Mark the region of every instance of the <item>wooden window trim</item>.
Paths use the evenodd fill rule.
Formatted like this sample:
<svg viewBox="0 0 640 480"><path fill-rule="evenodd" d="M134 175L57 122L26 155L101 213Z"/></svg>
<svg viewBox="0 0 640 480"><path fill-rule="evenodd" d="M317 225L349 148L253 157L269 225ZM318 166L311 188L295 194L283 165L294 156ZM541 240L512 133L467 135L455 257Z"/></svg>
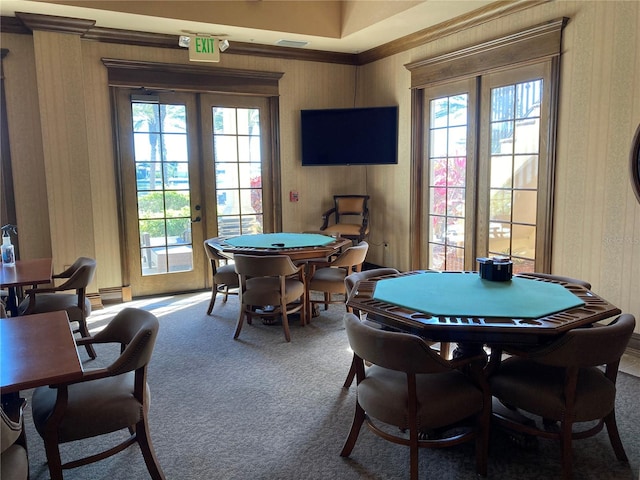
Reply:
<svg viewBox="0 0 640 480"><path fill-rule="evenodd" d="M162 89L232 94L253 95L268 97L279 96L279 80L285 73L221 68L213 68L209 66L176 64L152 62L106 58L101 58L108 72L108 85L114 87Z"/></svg>
<svg viewBox="0 0 640 480"><path fill-rule="evenodd" d="M556 159L555 145L560 74L560 59L562 40L562 30L570 19L563 17L515 33L441 55L406 64L405 66L411 73L412 106L411 151L411 171L413 180L410 193L413 205L421 205L425 187L423 179L425 167L422 160L423 152L426 147L424 137L424 89L441 83L447 83L454 80L483 75L505 69L515 68L534 63L549 61L551 82L546 91L550 94L549 134L547 148L548 172L554 172ZM553 232L554 174L550 173L547 177L545 186L547 191L544 208L547 228L538 240L544 239L540 271L551 271L551 241ZM410 232L411 269L421 268L421 257L423 237L423 217L419 208L412 215Z"/></svg>
<svg viewBox="0 0 640 480"><path fill-rule="evenodd" d="M562 30L568 21L565 16L530 28L522 31L479 44L430 58L410 63L404 66L411 72L411 89L418 89L446 80L474 75L478 75L499 69L525 63L536 62L543 59L560 55Z"/></svg>

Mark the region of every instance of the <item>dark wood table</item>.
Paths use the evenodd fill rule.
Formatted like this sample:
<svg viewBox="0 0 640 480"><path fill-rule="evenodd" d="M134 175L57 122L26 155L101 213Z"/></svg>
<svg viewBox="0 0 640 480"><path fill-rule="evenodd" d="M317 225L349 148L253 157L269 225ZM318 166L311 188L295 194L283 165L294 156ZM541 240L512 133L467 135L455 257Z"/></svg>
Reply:
<svg viewBox="0 0 640 480"><path fill-rule="evenodd" d="M533 288L538 281L559 284L581 300L580 305L531 318L506 314L502 316L483 316L478 314L467 316L442 313L435 314L422 307L428 304L428 295L424 295L413 303L421 305L421 312L412 307L412 300L406 298L403 306L376 299L376 284L380 279L363 280L355 287L347 301L347 305L366 314L368 319L393 328L416 334L434 341L455 342L468 345L533 344L540 344L571 329L600 321L621 313L619 309L594 293L580 285L523 275L516 275L521 285L530 282ZM417 279L419 275L473 275L477 277L477 272L442 272L426 273L422 271L399 273L396 277L412 277ZM465 296L465 289L458 289L451 301L453 305Z"/></svg>
<svg viewBox="0 0 640 480"><path fill-rule="evenodd" d="M0 394L5 395L40 386L73 381L82 377L83 371L68 317L65 311L54 312L0 319Z"/></svg>
<svg viewBox="0 0 640 480"><path fill-rule="evenodd" d="M18 315L18 307L17 288L27 286L34 286L40 284L46 284L52 281L52 258L40 258L38 259L16 260L15 266L10 267L2 266L0 269L0 288L8 288L7 310L13 318Z"/></svg>
<svg viewBox="0 0 640 480"><path fill-rule="evenodd" d="M257 255L286 255L290 257L292 261L301 261L320 258L327 258L340 252L343 248L352 244L351 240L340 237L325 245L312 245L301 247L292 247L271 245L259 246L235 246L228 243L228 239L223 237L215 237L206 241L222 255L228 258L232 259L234 254ZM255 234L256 238L260 236L266 237L272 234ZM300 236L313 234L294 234Z"/></svg>

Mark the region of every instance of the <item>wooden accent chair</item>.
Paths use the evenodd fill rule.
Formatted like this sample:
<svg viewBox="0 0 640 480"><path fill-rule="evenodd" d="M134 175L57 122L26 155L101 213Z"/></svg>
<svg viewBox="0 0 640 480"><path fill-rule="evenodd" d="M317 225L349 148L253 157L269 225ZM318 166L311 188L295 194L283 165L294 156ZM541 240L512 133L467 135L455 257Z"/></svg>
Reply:
<svg viewBox="0 0 640 480"><path fill-rule="evenodd" d="M65 310L73 327L74 333L80 333L82 337L90 337L86 319L91 315L91 302L86 296L86 289L93 279L96 268L96 260L85 257L79 257L71 266L61 273L53 275L53 279L66 279L65 282L56 287L41 287L25 290L26 297L19 306L19 315L25 315ZM86 344L86 351L92 359L96 358L95 350L91 344ZM59 293L71 291L75 289L75 293Z"/></svg>
<svg viewBox="0 0 640 480"><path fill-rule="evenodd" d="M74 468L101 460L117 453L138 442L150 475L155 480L164 480L164 475L154 452L149 431L148 414L150 393L147 381L147 367L152 355L159 327L158 319L150 312L134 308L125 308L116 315L105 328L94 336L78 340L78 344L90 343L99 344L109 343L120 344L120 355L108 367L85 371L81 380L71 383L40 387L35 390L31 402L35 427L44 440L48 466L52 480L63 480L63 469ZM62 464L58 444L104 435L127 428L131 434L125 441L100 453Z"/></svg>
<svg viewBox="0 0 640 480"><path fill-rule="evenodd" d="M334 232L339 232L342 237L351 239L356 245L369 235L369 212L367 203L370 197L367 195L334 195L334 207L328 210L322 214L323 224L319 229L328 235Z"/></svg>
<svg viewBox="0 0 640 480"><path fill-rule="evenodd" d="M358 245L352 246L346 249L334 259L328 261L316 260L307 262L307 276L306 287L307 309L309 313L313 312L314 305L319 304L324 304L326 311L330 303L345 303L346 299L346 293L345 278L355 272L360 271L366 257L369 246L367 242L362 241ZM311 291L323 293L323 300L311 300ZM334 298L333 295L342 295L339 299Z"/></svg>
<svg viewBox="0 0 640 480"><path fill-rule="evenodd" d="M0 409L0 477L4 480L27 480L29 477L29 468L25 437L23 433L23 417L24 399L19 399L15 415L10 415L4 408Z"/></svg>
<svg viewBox="0 0 640 480"><path fill-rule="evenodd" d="M365 423L376 434L393 443L409 446L410 454L410 479L418 479L418 451L419 447L438 448L455 445L476 439L476 472L484 476L487 472L488 439L491 408L491 398L487 383L482 373L482 366L486 359L485 355L447 360L431 349L423 339L414 335L377 329L363 323L353 314L347 313L344 318L349 343L356 356L357 395L355 413L352 426L341 453L345 457L350 455L356 443L361 427ZM408 438L404 435L394 435L382 429L381 424L391 425L408 432ZM471 421L467 430L449 430L449 426L459 426L464 421ZM439 434L431 438L425 433L436 430ZM364 360L373 364L365 369Z"/></svg>
<svg viewBox="0 0 640 480"><path fill-rule="evenodd" d="M515 431L560 442L562 461L562 474L564 479L572 479L572 440L585 438L597 434L606 425L609 438L618 460L628 461L618 431L615 415L616 380L620 359L635 328L635 318L629 314L623 314L608 325L578 328L569 331L550 344L533 350L518 352L510 346L511 357L503 361L489 378L492 393L508 410L494 409L493 419L499 425ZM517 410L528 418L528 423L512 417L510 411ZM591 422L596 420L596 425L590 423L580 431L574 425L583 422ZM559 429L549 428L549 420L561 423Z"/></svg>
<svg viewBox="0 0 640 480"><path fill-rule="evenodd" d="M223 295L223 302L227 301L229 295L238 295L239 279L233 264L227 263L227 259L219 254L217 250L210 245L207 239L204 243L204 249L211 266L212 276L211 298L207 310L207 315L210 315L214 306L217 294L220 293Z"/></svg>
<svg viewBox="0 0 640 480"><path fill-rule="evenodd" d="M245 318L250 325L254 316L265 318L274 318L281 315L284 334L286 341L290 343L289 315L300 311L302 326L306 321L305 274L305 265L296 266L287 255L256 256L252 255L234 255L236 273L239 275L240 283L239 295L241 308L233 339L238 339ZM271 309L264 308L272 305Z"/></svg>

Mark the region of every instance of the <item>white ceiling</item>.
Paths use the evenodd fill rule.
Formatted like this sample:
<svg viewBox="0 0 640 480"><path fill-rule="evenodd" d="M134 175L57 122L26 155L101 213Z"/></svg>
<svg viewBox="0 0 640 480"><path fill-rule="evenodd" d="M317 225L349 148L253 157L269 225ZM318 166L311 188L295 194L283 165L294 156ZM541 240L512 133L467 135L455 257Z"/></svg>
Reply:
<svg viewBox="0 0 640 480"><path fill-rule="evenodd" d="M279 40L284 40L308 42L306 49L348 53L359 53L476 10L494 2L494 0L425 0L413 3L398 13L391 13L384 18L338 39L327 36L307 35L290 31L251 28L194 21L178 20L151 15L142 15L95 9L92 0L72 2L83 6L72 6L29 0L0 0L0 15L5 16L14 16L15 12L33 13L95 20L97 27L113 28L146 32L182 35L189 32L206 34L223 35L231 42L235 41L268 45L276 45ZM376 13L381 12L382 6L399 0L353 0L358 4L355 10L364 16L369 9L377 9ZM148 1L149 10L152 14L154 5L163 4L159 2ZM215 0L199 4L215 5ZM235 24L242 24L242 20L235 19ZM401 10L389 5L389 10ZM373 16L370 10L367 16ZM364 26L372 20L366 20Z"/></svg>

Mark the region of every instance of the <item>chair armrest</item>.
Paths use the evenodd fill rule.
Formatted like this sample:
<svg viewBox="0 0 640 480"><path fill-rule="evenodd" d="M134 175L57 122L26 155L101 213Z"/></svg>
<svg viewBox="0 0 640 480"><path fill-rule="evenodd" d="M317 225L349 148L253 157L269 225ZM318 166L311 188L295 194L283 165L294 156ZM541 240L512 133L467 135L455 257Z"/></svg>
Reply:
<svg viewBox="0 0 640 480"><path fill-rule="evenodd" d="M336 212L336 207L333 207L322 214L323 223L321 227L320 226L320 230L325 230L328 226L329 218L332 214Z"/></svg>

